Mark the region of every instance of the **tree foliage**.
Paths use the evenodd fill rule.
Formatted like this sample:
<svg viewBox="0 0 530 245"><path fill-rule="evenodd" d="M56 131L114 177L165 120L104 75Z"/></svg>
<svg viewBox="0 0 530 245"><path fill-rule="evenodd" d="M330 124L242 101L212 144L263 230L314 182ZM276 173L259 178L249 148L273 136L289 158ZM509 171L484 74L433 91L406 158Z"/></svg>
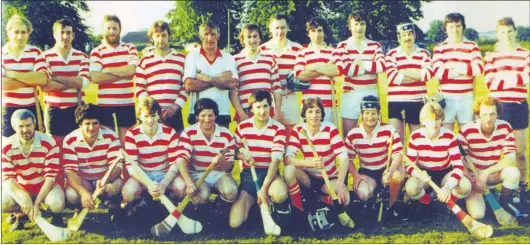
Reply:
<svg viewBox="0 0 530 245"><path fill-rule="evenodd" d="M516 31L517 35L516 33L517 40L522 41L530 41L530 27L528 27L519 26Z"/></svg>
<svg viewBox="0 0 530 245"><path fill-rule="evenodd" d="M466 28L464 31L464 37L469 40L471 41L475 41L479 39L479 35L477 31L475 29L471 28Z"/></svg>
<svg viewBox="0 0 530 245"><path fill-rule="evenodd" d="M440 42L446 39L446 35L443 28L443 21L439 20L435 20L430 23L430 26L428 32L427 30L426 37L427 39L432 42Z"/></svg>
<svg viewBox="0 0 530 245"><path fill-rule="evenodd" d="M85 45L89 40L87 31L87 27L83 22L83 18L79 15L79 10L90 11L85 1L65 0L32 1L26 0L17 0L15 1L2 1L2 41L5 43L7 39L5 31L5 26L9 18L15 14L19 14L26 17L32 24L34 30L30 37L29 43L44 48L46 44L49 48L55 45L55 41L52 34L53 33L52 26L55 21L62 18L67 18L71 20L75 23L74 29L76 36L73 42L73 47L80 50L84 50Z"/></svg>

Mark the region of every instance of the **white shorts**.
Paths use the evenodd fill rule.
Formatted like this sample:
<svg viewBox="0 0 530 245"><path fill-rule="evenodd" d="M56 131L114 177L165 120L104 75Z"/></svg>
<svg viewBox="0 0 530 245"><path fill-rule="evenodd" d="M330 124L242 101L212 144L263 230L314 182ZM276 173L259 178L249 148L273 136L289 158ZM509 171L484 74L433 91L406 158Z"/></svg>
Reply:
<svg viewBox="0 0 530 245"><path fill-rule="evenodd" d="M300 122L301 118L300 114L301 110L299 110L300 107L298 106L297 95L296 93L292 93L285 96L282 96L282 106L281 110L283 113L283 123L287 124L288 125L298 124Z"/></svg>
<svg viewBox="0 0 530 245"><path fill-rule="evenodd" d="M342 118L351 119L359 119L361 111L360 107L362 99L366 96L372 95L378 98L378 94L377 90L372 91L350 91L342 94L341 98L340 109L340 114Z"/></svg>
<svg viewBox="0 0 530 245"><path fill-rule="evenodd" d="M473 102L474 98L471 96L453 97L445 96L446 106L444 110L444 123L454 123L456 118L459 124L465 124L469 122L473 121L474 117L473 108Z"/></svg>
<svg viewBox="0 0 530 245"><path fill-rule="evenodd" d="M215 185L220 178L227 174L226 172L218 170L212 170L208 175L205 180L205 184L206 182L210 187L211 188L215 187ZM190 174L192 178L194 181L195 182L205 173L203 172L190 172Z"/></svg>

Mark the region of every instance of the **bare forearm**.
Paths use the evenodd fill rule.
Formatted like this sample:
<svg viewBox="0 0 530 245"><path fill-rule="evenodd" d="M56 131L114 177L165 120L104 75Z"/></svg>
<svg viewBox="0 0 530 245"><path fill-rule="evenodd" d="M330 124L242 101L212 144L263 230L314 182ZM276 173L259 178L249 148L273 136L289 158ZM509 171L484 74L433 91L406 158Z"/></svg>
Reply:
<svg viewBox="0 0 530 245"><path fill-rule="evenodd" d="M213 85L207 82L201 80L189 78L185 80L184 87L187 93L188 92L199 92L209 88L213 87Z"/></svg>
<svg viewBox="0 0 530 245"><path fill-rule="evenodd" d="M409 77L417 81L423 80L422 79L422 73L421 69L405 69L401 71L403 72L405 76Z"/></svg>
<svg viewBox="0 0 530 245"><path fill-rule="evenodd" d="M268 169L267 174L263 181L263 185L262 188L266 190L267 190L277 174L279 166L279 160L275 159L274 159Z"/></svg>
<svg viewBox="0 0 530 245"><path fill-rule="evenodd" d="M210 83L214 86L221 89L227 89L232 90L237 88L237 80L233 78L226 79L218 77L211 79Z"/></svg>
<svg viewBox="0 0 530 245"><path fill-rule="evenodd" d="M119 77L108 73L98 72L92 72L90 73L91 77L91 82L97 84L106 84L113 83L117 81L121 80L123 79Z"/></svg>
<svg viewBox="0 0 530 245"><path fill-rule="evenodd" d="M24 72L8 71L8 76L26 84L33 85L44 85L47 83L48 79L46 73L41 71L37 72Z"/></svg>
<svg viewBox="0 0 530 245"><path fill-rule="evenodd" d="M46 179L43 185L40 190L38 195L36 198L34 203L36 204L40 204L48 194L49 192L52 188L55 182L55 179L47 178Z"/></svg>
<svg viewBox="0 0 530 245"><path fill-rule="evenodd" d="M492 174L501 171L505 168L511 166L515 166L516 161L515 160L515 155L511 154L513 155L506 156L496 164L495 164L491 166L485 170L483 170L489 174L487 175Z"/></svg>
<svg viewBox="0 0 530 245"><path fill-rule="evenodd" d="M63 91L67 89L68 89L68 87L61 83L54 80L50 80L46 85L42 86L41 87L42 90L46 92L54 92Z"/></svg>
<svg viewBox="0 0 530 245"><path fill-rule="evenodd" d="M122 168L118 167L115 167L114 169L109 176L108 181L111 182L109 181L113 181L118 178L119 178L122 171Z"/></svg>
<svg viewBox="0 0 530 245"><path fill-rule="evenodd" d="M82 180L81 179L76 172L70 171L66 171L67 181L70 186L79 193L86 192L88 192L89 191L85 189L81 183Z"/></svg>
<svg viewBox="0 0 530 245"><path fill-rule="evenodd" d="M64 85L69 88L74 88L78 89L82 88L83 84L83 80L82 77L77 76L77 77L58 76L57 76L56 76L52 78L53 80L58 82Z"/></svg>
<svg viewBox="0 0 530 245"><path fill-rule="evenodd" d="M389 166L389 171L392 172L397 170L402 163L402 154L393 154L392 157L393 157L392 160L390 168Z"/></svg>
<svg viewBox="0 0 530 245"><path fill-rule="evenodd" d="M307 167L309 165L307 160L303 159L299 159L295 157L290 156L289 155L288 160L289 165L292 165L296 167Z"/></svg>
<svg viewBox="0 0 530 245"><path fill-rule="evenodd" d="M338 183L344 183L345 180L347 176L348 172L348 166L349 162L347 158L339 158L340 162L338 178Z"/></svg>
<svg viewBox="0 0 530 245"><path fill-rule="evenodd" d="M2 90L15 90L19 88L32 86L25 83L9 77L2 76Z"/></svg>
<svg viewBox="0 0 530 245"><path fill-rule="evenodd" d="M236 112L240 113L244 113L243 110L243 109L240 103L238 95L238 91L234 90L230 90L232 91L229 91L229 95L231 103L234 108Z"/></svg>
<svg viewBox="0 0 530 245"><path fill-rule="evenodd" d="M308 81L319 77L323 74L318 73L320 72L309 70L305 70L301 72L300 73L298 76L299 79L304 81Z"/></svg>
<svg viewBox="0 0 530 245"><path fill-rule="evenodd" d="M107 68L103 69L108 73L122 78L123 79L131 79L133 78L136 71L136 66L132 65L128 65L119 67Z"/></svg>
<svg viewBox="0 0 530 245"><path fill-rule="evenodd" d="M165 184L163 185L167 186L172 182L170 181L174 180L177 175L177 172L173 170L170 169L166 174L161 182L161 184Z"/></svg>
<svg viewBox="0 0 530 245"><path fill-rule="evenodd" d="M275 108L275 114L277 114L281 112L282 96L281 92L278 92L273 94L274 98Z"/></svg>
<svg viewBox="0 0 530 245"><path fill-rule="evenodd" d="M339 70L335 64L321 64L316 67L316 71L321 74L330 77L334 77L339 75L340 74Z"/></svg>
<svg viewBox="0 0 530 245"><path fill-rule="evenodd" d="M179 172L183 179L186 183L191 182L193 181L190 174L188 164L183 159L179 159L177 162L177 165Z"/></svg>

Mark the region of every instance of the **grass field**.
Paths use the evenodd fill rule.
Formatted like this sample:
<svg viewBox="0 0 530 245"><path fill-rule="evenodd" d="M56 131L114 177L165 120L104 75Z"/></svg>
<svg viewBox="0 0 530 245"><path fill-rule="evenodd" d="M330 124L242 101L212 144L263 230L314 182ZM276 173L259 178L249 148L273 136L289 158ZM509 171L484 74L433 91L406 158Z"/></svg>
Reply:
<svg viewBox="0 0 530 245"><path fill-rule="evenodd" d="M154 239L148 232L127 230L114 226L108 222L108 217L100 210L90 214L85 226L70 238L66 243L526 243L530 243L530 229L527 222L524 226L504 228L496 226L493 237L482 241L472 238L453 214L441 211L434 214L428 219L404 222L384 225L381 231L375 232L369 228L356 228L353 232L338 228L322 233L306 233L292 236L266 237L257 223L245 230L224 230L220 232L213 230L194 235L184 235L179 231L173 231L170 236L160 239ZM9 225L4 221L7 214L2 214L2 243L44 243L48 241L43 233L33 224L26 224L27 230L8 233ZM386 75L379 75L379 91L382 108L382 121L388 122L387 100L385 95L387 90ZM479 97L488 93L483 81L483 75L476 78L475 95ZM88 102L97 103L96 94L97 87L92 85L85 90ZM436 89L438 81L434 79L428 82L428 94L433 93ZM342 78L338 78L337 83L337 95L340 99ZM488 217L481 222L491 224L496 223L492 217ZM239 167L234 167L233 176L238 180L239 174ZM183 109L183 118L187 118L188 103ZM71 217L71 210L67 210L64 217ZM236 124L232 123L229 128L234 131ZM530 156L530 145L527 150ZM404 137L408 137L409 131Z"/></svg>

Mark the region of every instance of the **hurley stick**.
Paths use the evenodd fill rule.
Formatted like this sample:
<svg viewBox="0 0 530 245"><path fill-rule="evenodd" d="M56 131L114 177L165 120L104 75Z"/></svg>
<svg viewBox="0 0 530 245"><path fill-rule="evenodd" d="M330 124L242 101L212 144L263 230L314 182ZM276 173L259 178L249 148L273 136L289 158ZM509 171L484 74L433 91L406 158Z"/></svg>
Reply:
<svg viewBox="0 0 530 245"><path fill-rule="evenodd" d="M392 131L391 134L387 142L389 146L387 154L387 164L384 173L387 173L392 162L392 157L393 139L394 134ZM381 222L382 218L383 208L383 202L381 199L380 203L380 207L378 215L378 222ZM393 204L392 200L389 201L389 207L392 203ZM386 188L385 183L383 183L383 188ZM391 179L392 181L392 176ZM397 200L397 195L396 198Z"/></svg>
<svg viewBox="0 0 530 245"><path fill-rule="evenodd" d="M453 201L449 200L447 204L452 211L459 219L464 225L467 229L475 238L480 239L489 238L493 233L493 229L490 225L486 225L482 223L477 221L470 216L466 213ZM416 171L426 173L422 170L413 162L408 158L405 154L404 157L413 167ZM429 180L428 183L434 190L436 193L440 192L440 187L431 180Z"/></svg>
<svg viewBox="0 0 530 245"><path fill-rule="evenodd" d="M41 107L38 92L38 87L34 87L34 95L36 110L37 123L38 127L38 131L43 132L44 132L45 129L44 129Z"/></svg>
<svg viewBox="0 0 530 245"><path fill-rule="evenodd" d="M337 195L336 194L329 180L329 178L327 174L324 169L321 169L321 174L325 182L325 184L332 198L335 207L337 207L340 214L338 215L339 219L339 220L343 226L347 226L351 228L354 228L355 224L353 220L349 217L345 210L343 205L339 204ZM310 146L312 151L315 158L319 157L312 142L307 133L304 129L303 129L299 132L305 136Z"/></svg>
<svg viewBox="0 0 530 245"><path fill-rule="evenodd" d="M281 229L273 220L269 211L269 207L267 203L266 202L262 202L260 206L260 208L262 219L265 234L270 235L279 236L281 233ZM258 178L256 173L255 166L254 167L255 162L252 160L250 163L250 168L253 181L255 185L256 191L258 192L260 191L260 187L258 182ZM242 140L245 149L249 152L250 152L247 141L244 137Z"/></svg>
<svg viewBox="0 0 530 245"><path fill-rule="evenodd" d="M336 97L336 92L335 83L333 78L329 78L331 79L331 83L332 101L332 121L334 125L338 128L339 128L339 123L337 115Z"/></svg>

